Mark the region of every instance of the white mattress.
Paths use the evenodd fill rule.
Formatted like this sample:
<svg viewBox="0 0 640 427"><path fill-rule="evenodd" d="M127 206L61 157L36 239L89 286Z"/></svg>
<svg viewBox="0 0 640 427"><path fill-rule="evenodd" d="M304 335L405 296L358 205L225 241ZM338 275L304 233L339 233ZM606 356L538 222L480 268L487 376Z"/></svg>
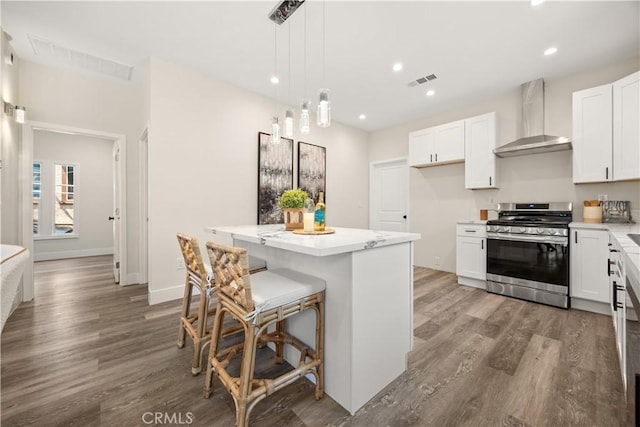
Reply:
<svg viewBox="0 0 640 427"><path fill-rule="evenodd" d="M29 258L29 251L25 248L18 246L0 244L0 254L1 258L0 267L0 274L1 278L0 287L0 330L3 328L7 319L11 313L11 308L19 286L24 268Z"/></svg>

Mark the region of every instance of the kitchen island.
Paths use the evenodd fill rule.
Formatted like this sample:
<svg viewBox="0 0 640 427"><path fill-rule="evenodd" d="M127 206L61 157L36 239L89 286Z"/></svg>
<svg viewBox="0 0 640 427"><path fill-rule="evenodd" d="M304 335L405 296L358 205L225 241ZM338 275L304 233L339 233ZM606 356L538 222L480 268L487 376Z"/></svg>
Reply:
<svg viewBox="0 0 640 427"><path fill-rule="evenodd" d="M413 241L420 239L420 234L341 228L335 228L335 234L317 235L299 235L285 230L283 225L246 226L208 227L207 231L224 238L232 238L234 246L247 248L249 254L266 260L268 269L286 268L322 278L326 283L325 328L325 392L352 414L407 369L407 353L411 350L413 333ZM289 319L288 326L292 333L307 343L313 343L315 328L315 313L306 312ZM294 349L288 349L285 358L296 366L298 356Z"/></svg>

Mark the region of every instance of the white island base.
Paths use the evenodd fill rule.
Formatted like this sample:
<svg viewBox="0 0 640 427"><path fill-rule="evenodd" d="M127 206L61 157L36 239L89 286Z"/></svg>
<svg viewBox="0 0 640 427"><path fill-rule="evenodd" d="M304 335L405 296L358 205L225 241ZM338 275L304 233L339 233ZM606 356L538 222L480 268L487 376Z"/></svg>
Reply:
<svg viewBox="0 0 640 427"><path fill-rule="evenodd" d="M421 238L418 234L337 228L333 235L303 236L283 231L283 225L278 226L214 227L206 229L214 234L231 236L235 246L246 248L251 255L265 259L269 269L288 268L321 278L326 281L325 325L325 392L352 414L407 369L407 353L412 349L412 334L413 304L412 241ZM315 314L309 310L288 320L288 329L310 346L314 343ZM284 358L295 366L299 358L296 349L288 348Z"/></svg>

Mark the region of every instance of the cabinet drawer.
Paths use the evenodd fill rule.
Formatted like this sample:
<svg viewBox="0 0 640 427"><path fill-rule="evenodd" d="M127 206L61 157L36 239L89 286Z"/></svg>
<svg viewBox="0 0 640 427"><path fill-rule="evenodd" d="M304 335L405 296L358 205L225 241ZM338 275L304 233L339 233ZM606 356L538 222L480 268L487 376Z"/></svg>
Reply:
<svg viewBox="0 0 640 427"><path fill-rule="evenodd" d="M456 229L456 236L466 236L471 237L486 238L486 225L478 224L457 224Z"/></svg>

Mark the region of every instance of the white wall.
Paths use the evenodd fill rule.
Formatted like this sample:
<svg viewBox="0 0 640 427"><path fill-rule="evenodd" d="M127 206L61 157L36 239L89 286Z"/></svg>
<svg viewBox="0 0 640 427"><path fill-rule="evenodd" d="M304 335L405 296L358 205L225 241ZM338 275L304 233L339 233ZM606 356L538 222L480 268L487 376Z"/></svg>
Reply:
<svg viewBox="0 0 640 427"><path fill-rule="evenodd" d="M619 183L573 185L572 180L572 151L497 159L500 188L495 190L464 190L464 164L458 164L420 169L412 168L410 174L410 217L411 231L422 233L422 240L415 243L415 265L455 272L455 222L460 219L479 219L479 210L499 202L532 201L574 201L574 219L582 219L582 200L596 198L598 194L607 194L610 200L630 200L637 219L640 202L640 185L638 181ZM415 121L370 134L370 160L375 161L408 155L408 132L493 111L497 112L498 122L498 146L510 142L520 136L520 88L516 87L507 93L499 94L495 98L447 112L431 115ZM571 137L571 108L572 92L611 82L638 70L640 66L640 61L637 57L623 62L558 79L546 81L546 90L545 134ZM441 264L436 266L435 257L441 257Z"/></svg>
<svg viewBox="0 0 640 427"><path fill-rule="evenodd" d="M143 99L142 83L122 82L49 66L29 61L22 61L20 69L20 104L26 106L29 120L68 126L115 134L122 134L126 135L127 153L127 178L126 182L127 200L127 249L128 283L136 283L139 269L138 256L139 223L138 214L138 174L137 143L144 128Z"/></svg>
<svg viewBox="0 0 640 427"><path fill-rule="evenodd" d="M149 199L149 280L150 302L155 303L182 297L184 282L184 270L177 270L177 258L181 257L176 238L177 231L198 236L203 252L205 242L214 238L202 230L207 226L255 224L257 216L257 180L258 132L270 132L270 120L274 111L274 101L153 57L150 62ZM327 225L366 228L368 223L368 133L333 122L330 128L322 129L312 126L311 134L303 137L294 134L295 148L300 140L327 147ZM285 106L280 105L276 109L284 114Z"/></svg>
<svg viewBox="0 0 640 427"><path fill-rule="evenodd" d="M34 260L56 259L107 254L113 253L113 245L112 222L107 219L113 214L113 141L97 138L38 130L34 136L34 161L46 161L50 166L54 163L75 165L75 181L74 185L76 193L74 204L78 234L78 238L73 238L38 240L34 242ZM41 218L40 223L45 225L45 219Z"/></svg>
<svg viewBox="0 0 640 427"><path fill-rule="evenodd" d="M3 101L16 105L20 105L18 99L18 79L19 61L2 30L1 39L0 59L1 73L1 94L0 109L2 137L0 143L0 158L2 162L2 167L0 173L0 189L1 193L0 202L0 242L7 244L19 244L19 193L19 152L20 148L19 141L19 126L15 121L15 116L10 117L4 113ZM14 54L14 65L6 64L5 56Z"/></svg>

